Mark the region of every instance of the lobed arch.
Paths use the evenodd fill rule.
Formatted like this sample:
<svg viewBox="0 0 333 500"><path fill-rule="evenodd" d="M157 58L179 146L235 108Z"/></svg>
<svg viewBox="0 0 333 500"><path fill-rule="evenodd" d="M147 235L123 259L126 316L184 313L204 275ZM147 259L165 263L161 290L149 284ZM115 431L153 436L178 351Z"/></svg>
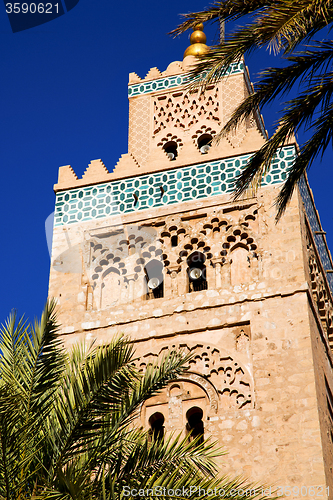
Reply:
<svg viewBox="0 0 333 500"><path fill-rule="evenodd" d="M159 233L155 228L148 226L142 226L128 225L119 229L111 230L98 236L92 236L87 242L89 249L90 261L88 262L89 286L93 293L93 307L102 308L111 307L118 303L125 303L147 294L144 284L145 274L144 269L149 261L158 260L164 268L162 246L158 238Z"/></svg>
<svg viewBox="0 0 333 500"><path fill-rule="evenodd" d="M183 350L186 354L191 353L195 354L194 358L190 361L188 372L180 377L179 380L183 379L198 384L205 392L209 400L210 409L212 413L217 413L219 407L227 409L228 408L237 410L254 408L254 397L253 376L250 372L249 367L233 353L226 352L220 347L213 344L207 344L195 342L180 342L172 344L165 344L141 356L135 363L140 372L144 372L148 365L156 363L161 356L165 355L171 350Z"/></svg>
<svg viewBox="0 0 333 500"><path fill-rule="evenodd" d="M195 131L191 136L195 144L196 144L197 139L203 134L209 134L213 136L216 134L216 130L213 126L208 120L204 120L199 128L195 130Z"/></svg>
<svg viewBox="0 0 333 500"><path fill-rule="evenodd" d="M191 254L195 252L201 253L204 257L204 260L207 261L207 265L209 261L212 257L211 248L200 234L187 235L183 240L182 245L178 249L178 256L177 263L180 264L183 262L187 261Z"/></svg>
<svg viewBox="0 0 333 500"><path fill-rule="evenodd" d="M90 241L91 255L90 272L93 285L105 277L111 272L113 272L123 277L127 275L134 275L134 279L137 279L143 268L149 260L156 259L162 261L162 257L163 253L160 242L158 240L158 234L155 230L155 238L152 242L145 239L144 236L129 233L128 239L120 238L113 246L112 250L107 246L93 240Z"/></svg>
<svg viewBox="0 0 333 500"><path fill-rule="evenodd" d="M224 257L231 253L238 248L242 248L248 252L256 255L257 245L255 236L249 228L244 226L240 224L237 224L232 226L226 231L222 245L221 255Z"/></svg>
<svg viewBox="0 0 333 500"><path fill-rule="evenodd" d="M203 154L207 153L213 145L213 139L216 134L216 130L209 125L213 125L206 120L205 119L205 123L202 124L200 128L196 130L192 137L193 143L197 150ZM200 148L204 147L204 149Z"/></svg>

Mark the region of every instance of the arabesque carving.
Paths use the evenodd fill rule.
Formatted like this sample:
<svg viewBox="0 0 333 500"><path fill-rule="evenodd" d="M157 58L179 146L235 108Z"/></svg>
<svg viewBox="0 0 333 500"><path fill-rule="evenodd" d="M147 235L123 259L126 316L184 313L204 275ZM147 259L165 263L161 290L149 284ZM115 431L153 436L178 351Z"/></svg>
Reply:
<svg viewBox="0 0 333 500"><path fill-rule="evenodd" d="M330 343L331 347L333 347L333 306L331 293L327 282L323 275L321 264L314 247L313 243L308 234L307 241L307 246L309 269L311 284L311 290L324 331Z"/></svg>
<svg viewBox="0 0 333 500"><path fill-rule="evenodd" d="M176 344L161 346L157 352L149 352L141 357L135 362L140 371L144 372L148 366L155 363L161 356L166 355L168 351L181 349L186 354L190 353L195 355L189 364L189 370L184 378L194 381L204 389L212 403L212 407L217 411L217 404L221 404L225 408L229 408L240 409L253 407L254 401L252 378L247 368L227 353L223 353L219 347L212 345L206 345L199 343L178 343ZM214 394L218 395L217 400ZM208 387L207 382L210 383Z"/></svg>
<svg viewBox="0 0 333 500"><path fill-rule="evenodd" d="M88 237L86 249L87 261L85 266L87 277L94 300L89 299L90 308L102 309L135 300L146 300L147 296L146 280L147 276L146 265L153 260L160 262L164 278L164 297L179 295L189 292L187 281L187 260L193 252L202 255L207 272L208 289L214 289L253 280L258 276L258 263L259 257L255 234L251 228L256 219L256 210L254 206L235 221L229 214L225 215L222 210L209 215L203 214L193 218L169 216L162 220L159 219L145 226L127 225L117 228L104 229L101 233L96 232Z"/></svg>
<svg viewBox="0 0 333 500"><path fill-rule="evenodd" d="M215 122L220 127L220 116L219 87L213 85L206 88L205 93L176 91L154 97L154 119L153 134L156 135L162 130L169 126L177 127L185 129L188 129L203 119Z"/></svg>

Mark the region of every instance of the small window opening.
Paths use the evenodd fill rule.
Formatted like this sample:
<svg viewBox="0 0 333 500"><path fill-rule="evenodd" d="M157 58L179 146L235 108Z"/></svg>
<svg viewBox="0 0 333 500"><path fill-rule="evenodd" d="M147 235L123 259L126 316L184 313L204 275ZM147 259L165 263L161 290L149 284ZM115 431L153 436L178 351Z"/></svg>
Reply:
<svg viewBox="0 0 333 500"><path fill-rule="evenodd" d="M177 247L178 245L178 237L179 236L175 235L171 237L171 246L173 247Z"/></svg>
<svg viewBox="0 0 333 500"><path fill-rule="evenodd" d="M168 141L163 147L163 148L167 155L170 160L175 160L178 155L177 147L177 143L174 141Z"/></svg>
<svg viewBox="0 0 333 500"><path fill-rule="evenodd" d="M198 146L199 149L202 154L207 154L211 146L212 139L213 139L212 135L208 134L204 134L199 137L197 142Z"/></svg>
<svg viewBox="0 0 333 500"><path fill-rule="evenodd" d="M164 437L164 422L165 420L163 414L159 412L156 412L150 417L148 422L149 422L150 427L149 434L151 441L162 441Z"/></svg>
<svg viewBox="0 0 333 500"><path fill-rule="evenodd" d="M203 412L201 408L197 407L193 407L187 411L186 416L187 421L186 428L186 432L189 436L189 440L191 441L198 438L197 444L199 445L203 443L204 439L204 424L202 420L203 416Z"/></svg>
<svg viewBox="0 0 333 500"><path fill-rule="evenodd" d="M163 264L155 259L149 262L148 262L144 269L145 273L146 287L147 288L146 295L146 299L155 299L164 297L163 276Z"/></svg>
<svg viewBox="0 0 333 500"><path fill-rule="evenodd" d="M191 292L206 290L208 289L208 285L206 277L206 267L204 263L205 261L205 256L200 252L194 252L187 258L189 284L188 291Z"/></svg>

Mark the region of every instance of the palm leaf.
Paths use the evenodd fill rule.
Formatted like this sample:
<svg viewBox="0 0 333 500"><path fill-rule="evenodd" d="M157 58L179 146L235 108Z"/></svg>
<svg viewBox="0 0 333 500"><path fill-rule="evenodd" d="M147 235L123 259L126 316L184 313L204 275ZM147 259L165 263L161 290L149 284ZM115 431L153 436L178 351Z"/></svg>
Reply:
<svg viewBox="0 0 333 500"><path fill-rule="evenodd" d="M246 18L246 24L234 31L224 43L211 47L208 52L200 56L193 70L189 72L190 81L189 90L196 88L205 89L207 85L223 77L231 63L242 60L243 56L264 47L282 55L288 63L287 67L268 68L259 75L259 82L255 85L254 92L241 103L215 139L216 142L236 128L240 123L264 106L276 99L284 96L297 85L300 86L297 97L284 103L278 129L263 147L252 156L248 164L235 183L235 199L249 189L254 192L260 184L263 176L270 170L272 161L279 152L279 148L299 130L308 127L313 137L299 149L299 155L287 173L287 179L276 200L277 210L277 220L281 217L301 176L310 165L319 153L323 153L331 139L332 72L333 44L331 40L313 42L304 48L304 43L308 42L321 30L326 27L331 29L333 18L333 0L275 0L268 2L249 0L232 2L228 0L222 0L203 11L184 15L185 21L172 32L176 36L199 22ZM298 52L294 50L301 46L302 50Z"/></svg>

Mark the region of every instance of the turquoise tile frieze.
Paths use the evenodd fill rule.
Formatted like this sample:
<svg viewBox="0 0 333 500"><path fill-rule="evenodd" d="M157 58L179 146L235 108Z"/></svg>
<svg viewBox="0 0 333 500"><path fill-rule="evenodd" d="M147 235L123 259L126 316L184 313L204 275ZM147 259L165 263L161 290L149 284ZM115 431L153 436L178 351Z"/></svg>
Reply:
<svg viewBox="0 0 333 500"><path fill-rule="evenodd" d="M188 201L204 199L232 191L234 181L248 161L251 155L247 154L231 158L224 159L133 177L101 184L58 192L56 196L55 221L55 226L61 226L81 222L102 219L107 217L165 206ZM283 182L286 177L286 173L293 161L295 153L295 146L286 146L281 149L277 157L273 160L270 172L264 177L262 186L271 185Z"/></svg>
<svg viewBox="0 0 333 500"><path fill-rule="evenodd" d="M167 90L188 83L189 79L188 74L181 74L173 76L166 77L154 80L131 85L128 88L128 97L134 97L140 95L145 95L154 92L162 90ZM229 67L225 74L226 77L233 74L242 73L244 70L244 65L242 61L237 63L232 63Z"/></svg>

